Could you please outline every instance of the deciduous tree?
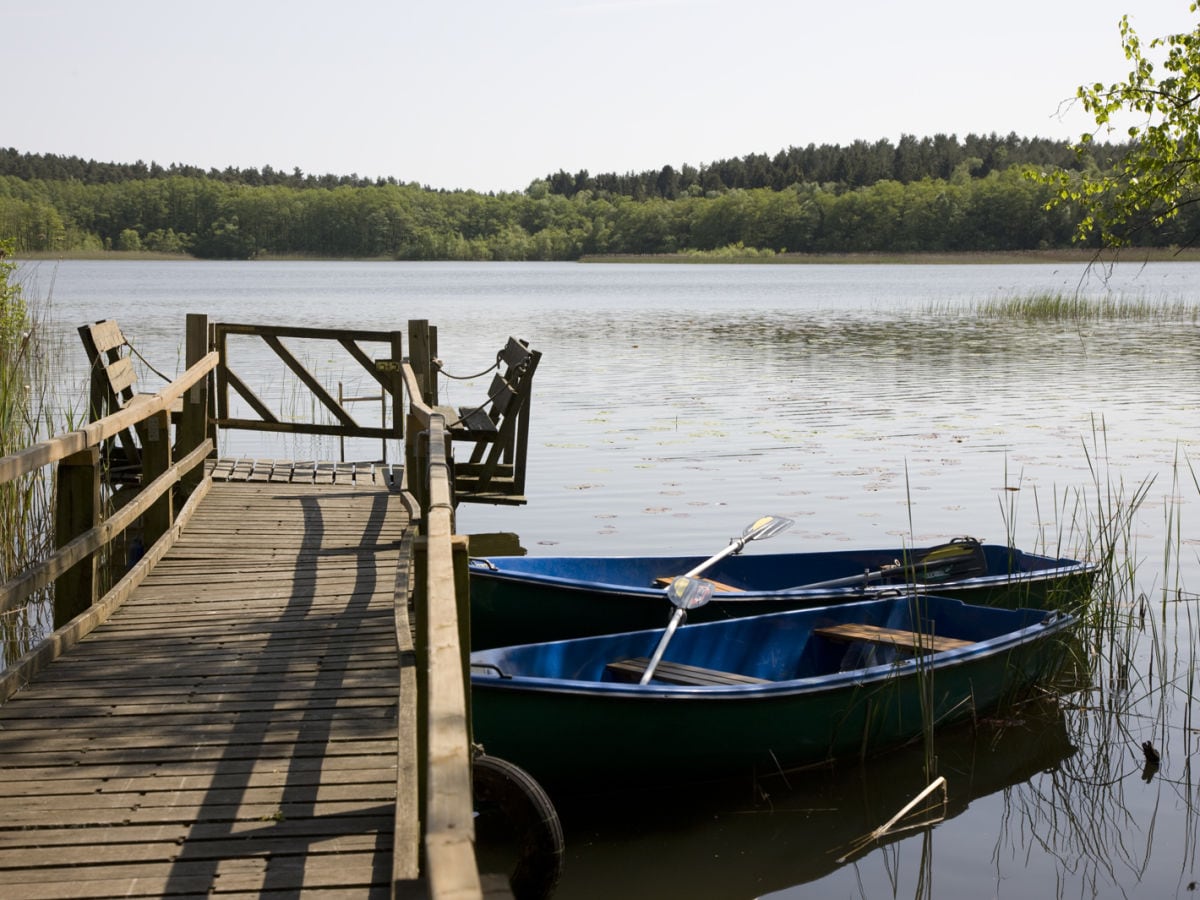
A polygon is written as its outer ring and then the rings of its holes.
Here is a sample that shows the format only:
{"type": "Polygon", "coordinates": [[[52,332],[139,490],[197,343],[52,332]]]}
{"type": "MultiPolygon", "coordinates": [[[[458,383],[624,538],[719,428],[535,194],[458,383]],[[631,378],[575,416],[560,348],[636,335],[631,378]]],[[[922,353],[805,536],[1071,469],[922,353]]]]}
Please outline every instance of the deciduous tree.
{"type": "MultiPolygon", "coordinates": [[[[1073,173],[1060,170],[1039,176],[1059,188],[1052,205],[1076,203],[1084,210],[1077,229],[1077,238],[1097,236],[1105,246],[1118,247],[1136,243],[1145,232],[1157,230],[1161,240],[1166,227],[1194,217],[1180,215],[1200,200],[1200,23],[1191,31],[1152,39],[1144,45],[1126,16],[1119,22],[1122,47],[1131,67],[1126,80],[1108,85],[1099,82],[1079,87],[1076,98],[1095,120],[1095,131],[1083,134],[1075,149],[1082,155],[1088,154],[1098,135],[1117,130],[1116,120],[1132,115],[1134,123],[1125,128],[1130,144],[1124,156],[1110,167],[1073,173]]],[[[1193,244],[1200,235],[1192,228],[1172,235],[1175,243],[1193,244]]],[[[1200,3],[1191,2],[1188,9],[1196,14],[1200,3]]]]}

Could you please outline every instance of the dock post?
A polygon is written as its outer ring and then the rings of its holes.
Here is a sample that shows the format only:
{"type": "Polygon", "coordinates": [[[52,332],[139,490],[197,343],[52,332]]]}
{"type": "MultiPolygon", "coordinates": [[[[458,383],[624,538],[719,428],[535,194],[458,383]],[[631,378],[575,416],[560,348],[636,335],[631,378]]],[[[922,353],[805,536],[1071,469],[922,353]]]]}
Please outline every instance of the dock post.
{"type": "MultiPolygon", "coordinates": [[[[167,410],[161,410],[145,419],[143,461],[143,476],[147,484],[167,472],[171,465],[170,414],[167,410]]],[[[174,521],[174,492],[167,489],[144,513],[144,541],[147,548],[151,546],[170,529],[174,521]]]]}
{"type": "Polygon", "coordinates": [[[421,400],[429,407],[437,407],[437,383],[433,360],[436,356],[436,331],[430,327],[427,320],[410,320],[408,324],[409,338],[409,362],[422,392],[421,400]]]}
{"type": "MultiPolygon", "coordinates": [[[[178,428],[176,458],[183,458],[205,440],[207,431],[208,395],[208,378],[207,376],[184,393],[182,412],[178,428]]],[[[186,321],[186,364],[188,368],[200,361],[208,352],[209,330],[207,316],[202,314],[188,314],[186,321]]],[[[181,476],[180,502],[185,502],[203,478],[204,468],[200,466],[181,476]]]]}
{"type": "MultiPolygon", "coordinates": [[[[61,547],[100,523],[100,450],[97,445],[62,459],[56,468],[56,503],[55,526],[56,546],[61,547]]],[[[53,615],[55,629],[63,626],[94,603],[97,597],[97,556],[90,553],[86,558],[59,576],[55,583],[53,615]]]]}
{"type": "Polygon", "coordinates": [[[391,385],[390,389],[392,404],[392,424],[395,439],[403,441],[405,426],[405,408],[403,382],[400,369],[400,363],[403,358],[403,332],[394,330],[391,334],[391,345],[390,354],[394,365],[391,375],[391,385]]]}
{"type": "Polygon", "coordinates": [[[473,742],[473,735],[471,713],[470,651],[471,647],[470,613],[469,554],[469,536],[454,534],[451,539],[453,574],[459,636],[459,642],[462,664],[461,668],[464,683],[463,688],[466,701],[466,724],[469,743],[473,742]]]}

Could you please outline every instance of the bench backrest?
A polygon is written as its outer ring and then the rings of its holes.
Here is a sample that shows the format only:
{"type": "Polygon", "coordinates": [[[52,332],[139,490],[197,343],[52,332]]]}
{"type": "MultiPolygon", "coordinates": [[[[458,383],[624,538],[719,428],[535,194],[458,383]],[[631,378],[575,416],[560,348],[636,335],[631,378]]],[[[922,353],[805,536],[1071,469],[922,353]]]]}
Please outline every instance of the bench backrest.
{"type": "Polygon", "coordinates": [[[477,408],[461,408],[459,426],[451,429],[452,440],[473,442],[474,446],[468,461],[455,466],[456,490],[458,500],[495,503],[500,502],[523,503],[532,381],[542,354],[530,348],[527,342],[511,337],[497,355],[498,373],[493,377],[485,403],[477,408]]]}
{"type": "MultiPolygon", "coordinates": [[[[103,320],[82,326],[78,329],[90,366],[89,421],[93,421],[118,411],[133,399],[136,374],[129,355],[123,350],[129,345],[117,323],[112,320],[103,320]]],[[[116,454],[111,444],[105,449],[110,458],[110,471],[139,472],[141,463],[141,452],[132,430],[127,429],[118,435],[120,452],[116,454]]]]}
{"type": "MultiPolygon", "coordinates": [[[[498,354],[499,361],[505,366],[504,372],[495,376],[488,394],[492,401],[489,414],[498,431],[497,439],[487,457],[493,465],[499,458],[508,465],[518,462],[523,474],[528,427],[527,417],[533,376],[541,356],[540,352],[530,349],[528,344],[510,336],[505,346],[498,354]]],[[[486,457],[480,445],[472,456],[472,462],[481,462],[486,457]]]]}

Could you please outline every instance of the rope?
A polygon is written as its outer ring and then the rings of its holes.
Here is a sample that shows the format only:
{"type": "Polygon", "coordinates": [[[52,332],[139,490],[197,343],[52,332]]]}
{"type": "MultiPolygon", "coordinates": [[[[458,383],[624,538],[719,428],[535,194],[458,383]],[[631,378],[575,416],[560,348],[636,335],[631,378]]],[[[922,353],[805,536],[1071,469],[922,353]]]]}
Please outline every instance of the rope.
{"type": "Polygon", "coordinates": [[[498,352],[494,363],[482,371],[476,374],[467,376],[456,376],[449,373],[444,370],[441,360],[435,358],[434,363],[437,370],[447,378],[454,380],[472,380],[483,376],[495,369],[498,370],[502,361],[501,352],[498,352]]]}
{"type": "MultiPolygon", "coordinates": [[[[460,424],[475,413],[481,411],[494,401],[504,386],[502,385],[495,393],[490,395],[478,406],[460,411],[460,417],[453,422],[447,423],[447,428],[460,424]]],[[[491,369],[485,370],[484,374],[491,369]]]]}
{"type": "Polygon", "coordinates": [[[170,383],[173,379],[165,375],[154,367],[127,339],[125,345],[129,348],[130,352],[134,355],[151,371],[166,382],[170,383]]]}
{"type": "MultiPolygon", "coordinates": [[[[496,391],[488,395],[484,401],[476,407],[465,409],[458,419],[451,423],[447,423],[447,428],[460,424],[471,415],[484,409],[495,401],[499,394],[509,385],[505,382],[497,387],[496,391]]],[[[479,375],[485,374],[493,369],[499,367],[501,359],[498,353],[496,364],[479,375]]],[[[526,364],[521,364],[517,369],[523,371],[526,364]]]]}

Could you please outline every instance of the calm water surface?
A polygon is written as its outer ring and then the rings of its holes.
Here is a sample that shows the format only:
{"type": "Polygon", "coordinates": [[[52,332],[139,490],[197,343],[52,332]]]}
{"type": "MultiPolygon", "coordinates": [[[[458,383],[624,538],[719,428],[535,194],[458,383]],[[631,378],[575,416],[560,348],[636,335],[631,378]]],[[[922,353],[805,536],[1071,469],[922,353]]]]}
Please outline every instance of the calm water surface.
{"type": "MultiPolygon", "coordinates": [[[[885,821],[925,784],[920,754],[898,752],[879,762],[772,783],[562,805],[569,846],[560,897],[827,897],[957,896],[1190,897],[1197,878],[1196,795],[1189,762],[1199,740],[1191,716],[1200,547],[1196,461],[1200,429],[1200,327],[1192,318],[1040,324],[979,316],[978,302],[1052,292],[1166,305],[1200,302],[1200,264],[1126,265],[1106,274],[1075,265],[848,266],[107,262],[69,261],[25,266],[30,284],[52,297],[52,315],[65,336],[63,383],[80,384],[75,325],[115,317],[137,349],[167,376],[181,371],[184,317],[198,311],[217,321],[386,329],[423,317],[439,327],[440,353],[450,374],[479,373],[510,333],[545,353],[535,381],[527,508],[460,507],[460,532],[516,531],[531,554],[602,554],[718,550],[762,513],[790,516],[798,526],[750,552],[930,543],[965,534],[1071,555],[1090,553],[1101,526],[1120,512],[1118,552],[1135,574],[1119,595],[1122,625],[1102,631],[1093,690],[937,740],[949,786],[947,821],[838,863],[852,841],[885,821]],[[1144,778],[1140,745],[1149,739],[1164,752],[1161,769],[1144,778]],[[1139,593],[1148,599],[1146,620],[1136,616],[1139,593]]],[[[338,447],[234,434],[220,450],[227,455],[336,457],[338,447]]],[[[296,353],[331,384],[344,379],[347,395],[370,390],[345,362],[316,347],[296,353]]],[[[465,405],[482,399],[489,377],[442,382],[442,401],[465,405]]],[[[376,458],[378,444],[347,448],[351,458],[376,458]]],[[[290,390],[280,374],[273,395],[287,405],[290,390]]],[[[248,351],[249,370],[269,363],[248,351]]],[[[161,383],[144,371],[143,388],[161,383]]]]}

